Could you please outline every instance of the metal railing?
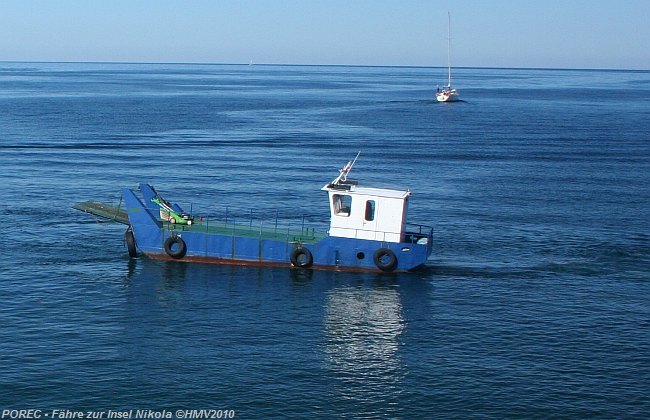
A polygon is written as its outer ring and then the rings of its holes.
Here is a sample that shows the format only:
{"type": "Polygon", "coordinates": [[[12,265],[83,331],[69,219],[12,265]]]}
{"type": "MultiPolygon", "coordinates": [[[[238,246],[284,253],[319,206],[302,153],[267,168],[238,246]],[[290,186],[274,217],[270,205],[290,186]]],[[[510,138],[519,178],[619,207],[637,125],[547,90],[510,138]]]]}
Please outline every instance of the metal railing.
{"type": "Polygon", "coordinates": [[[302,215],[299,221],[288,221],[280,218],[277,210],[274,220],[256,219],[252,208],[249,213],[249,217],[238,218],[230,214],[227,207],[225,213],[221,216],[212,214],[203,216],[195,215],[191,225],[163,221],[163,227],[169,230],[179,232],[199,232],[209,234],[218,234],[231,236],[257,238],[263,240],[274,240],[290,242],[314,242],[327,236],[326,228],[319,228],[309,225],[307,221],[308,215],[302,215]]]}

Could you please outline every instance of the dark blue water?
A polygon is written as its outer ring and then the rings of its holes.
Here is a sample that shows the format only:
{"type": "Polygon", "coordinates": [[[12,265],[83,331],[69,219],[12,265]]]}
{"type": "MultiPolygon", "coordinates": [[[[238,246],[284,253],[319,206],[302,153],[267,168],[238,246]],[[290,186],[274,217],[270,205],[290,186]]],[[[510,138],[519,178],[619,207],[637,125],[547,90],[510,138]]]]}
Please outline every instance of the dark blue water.
{"type": "Polygon", "coordinates": [[[0,409],[130,410],[230,409],[240,418],[389,418],[506,417],[641,418],[650,410],[650,71],[611,71],[464,69],[455,74],[464,103],[439,104],[434,101],[435,85],[444,83],[445,69],[246,66],[0,63],[0,214],[4,231],[0,264],[0,409]],[[426,267],[414,273],[388,275],[248,268],[130,260],[122,239],[123,225],[101,223],[69,207],[90,198],[119,203],[119,188],[149,181],[173,202],[207,211],[227,209],[255,219],[277,214],[284,219],[305,214],[316,223],[327,219],[327,202],[321,189],[358,150],[362,153],[351,174],[365,185],[412,189],[410,221],[434,226],[434,251],[426,267]]]}

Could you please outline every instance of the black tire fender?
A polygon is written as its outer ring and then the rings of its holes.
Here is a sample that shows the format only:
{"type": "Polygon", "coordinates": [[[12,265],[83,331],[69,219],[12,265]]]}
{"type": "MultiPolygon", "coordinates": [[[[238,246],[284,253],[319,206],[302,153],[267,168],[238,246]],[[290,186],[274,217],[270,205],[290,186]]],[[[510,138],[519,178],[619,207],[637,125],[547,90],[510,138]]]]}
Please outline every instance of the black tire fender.
{"type": "Polygon", "coordinates": [[[187,246],[183,239],[179,236],[171,236],[165,240],[164,245],[165,252],[171,257],[176,259],[180,259],[184,257],[187,251],[187,246]],[[178,245],[176,249],[174,249],[174,244],[178,245]]]}
{"type": "Polygon", "coordinates": [[[387,272],[394,271],[398,264],[397,258],[395,254],[391,249],[387,248],[379,248],[374,254],[374,262],[377,267],[381,270],[387,272]]]}
{"type": "Polygon", "coordinates": [[[124,234],[124,238],[125,242],[130,258],[136,258],[137,256],[137,249],[134,235],[132,230],[129,228],[124,234]]]}
{"type": "Polygon", "coordinates": [[[302,247],[296,247],[292,252],[290,256],[291,263],[294,267],[307,268],[312,266],[313,262],[313,256],[309,249],[302,247]]]}

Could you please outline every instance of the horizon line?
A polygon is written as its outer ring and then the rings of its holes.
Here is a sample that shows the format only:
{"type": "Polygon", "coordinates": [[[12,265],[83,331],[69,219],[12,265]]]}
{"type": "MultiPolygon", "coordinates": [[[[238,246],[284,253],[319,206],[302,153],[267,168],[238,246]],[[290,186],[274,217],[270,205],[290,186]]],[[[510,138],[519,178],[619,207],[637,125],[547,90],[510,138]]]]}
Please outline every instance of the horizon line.
{"type": "MultiPolygon", "coordinates": [[[[52,64],[112,64],[157,65],[188,65],[209,66],[213,65],[228,66],[269,66],[302,67],[349,67],[372,68],[431,68],[436,69],[445,68],[448,66],[412,65],[374,65],[352,64],[304,64],[282,63],[223,63],[213,62],[155,61],[80,61],[73,60],[71,61],[60,60],[53,61],[41,60],[32,60],[28,61],[16,60],[0,60],[0,63],[29,63],[52,64]]],[[[455,69],[489,69],[512,70],[539,70],[562,71],[570,70],[587,71],[619,71],[623,72],[628,71],[649,72],[650,69],[632,68],[596,68],[580,67],[576,68],[562,67],[520,67],[472,66],[451,66],[455,69]]]]}

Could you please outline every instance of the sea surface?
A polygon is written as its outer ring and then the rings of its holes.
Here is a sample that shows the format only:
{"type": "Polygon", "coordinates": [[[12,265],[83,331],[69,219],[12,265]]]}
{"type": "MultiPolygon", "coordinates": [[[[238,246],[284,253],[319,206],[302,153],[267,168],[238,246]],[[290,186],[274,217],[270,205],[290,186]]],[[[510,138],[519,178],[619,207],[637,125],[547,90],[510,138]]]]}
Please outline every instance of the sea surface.
{"type": "Polygon", "coordinates": [[[434,90],[445,83],[446,69],[241,65],[29,63],[0,63],[0,214],[3,230],[0,258],[0,409],[37,409],[51,417],[54,410],[114,410],[225,410],[239,418],[647,418],[650,414],[650,71],[456,69],[453,75],[464,102],[439,105],[434,90]],[[129,259],[123,240],[124,225],[103,223],[70,207],[91,198],[118,205],[121,189],[149,181],[168,199],[206,214],[224,213],[254,223],[263,218],[327,223],[327,195],[319,189],[359,152],[350,177],[367,186],[411,189],[409,221],[434,227],[434,251],[426,265],[413,273],[381,274],[238,267],[129,259]]]}

